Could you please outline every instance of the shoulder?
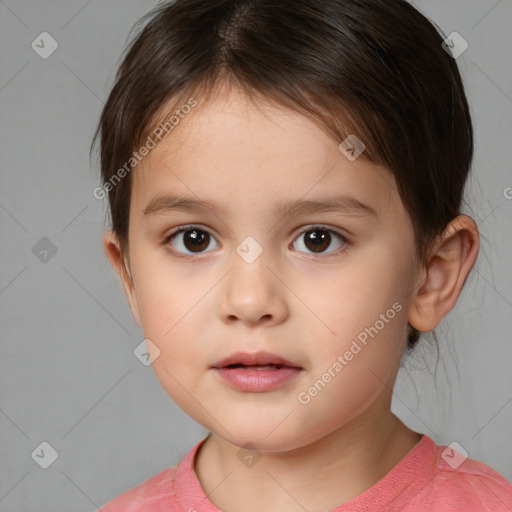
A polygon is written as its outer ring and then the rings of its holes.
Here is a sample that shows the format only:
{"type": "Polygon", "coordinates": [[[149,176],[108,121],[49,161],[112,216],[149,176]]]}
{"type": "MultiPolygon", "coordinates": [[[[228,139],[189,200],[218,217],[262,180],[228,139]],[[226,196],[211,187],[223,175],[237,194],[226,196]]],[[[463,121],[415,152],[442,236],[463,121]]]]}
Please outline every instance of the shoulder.
{"type": "Polygon", "coordinates": [[[172,466],[165,469],[151,478],[136,486],[120,495],[100,508],[99,512],[169,512],[189,510],[194,511],[193,507],[184,507],[181,501],[203,503],[206,499],[195,476],[193,468],[195,454],[207,438],[204,438],[193,447],[189,451],[177,466],[172,466]]]}
{"type": "Polygon", "coordinates": [[[428,501],[434,506],[438,504],[448,510],[458,511],[471,510],[499,512],[501,511],[508,512],[512,510],[512,486],[505,478],[492,468],[484,463],[470,458],[465,459],[459,464],[453,464],[453,450],[445,446],[438,446],[437,454],[434,472],[434,477],[428,487],[428,501]]]}
{"type": "Polygon", "coordinates": [[[386,485],[382,486],[378,499],[383,494],[389,496],[385,509],[390,511],[415,512],[512,512],[512,484],[496,471],[484,463],[461,454],[450,446],[438,445],[428,436],[424,434],[421,441],[390,474],[386,485]]]}
{"type": "Polygon", "coordinates": [[[174,483],[177,467],[176,465],[165,469],[149,479],[118,496],[100,508],[101,512],[162,512],[170,510],[170,506],[175,505],[175,500],[174,483]]]}

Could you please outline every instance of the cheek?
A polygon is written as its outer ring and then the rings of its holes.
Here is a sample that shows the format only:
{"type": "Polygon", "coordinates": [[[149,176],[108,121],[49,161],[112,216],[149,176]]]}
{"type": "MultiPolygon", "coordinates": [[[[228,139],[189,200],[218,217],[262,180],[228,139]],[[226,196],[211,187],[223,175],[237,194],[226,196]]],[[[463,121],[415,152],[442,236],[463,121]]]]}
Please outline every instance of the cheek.
{"type": "Polygon", "coordinates": [[[205,280],[194,279],[193,274],[188,270],[184,272],[185,266],[173,263],[163,247],[156,249],[134,251],[133,262],[138,303],[144,331],[148,337],[153,336],[157,339],[165,339],[173,336],[175,331],[180,329],[180,320],[193,312],[199,300],[208,291],[208,286],[205,280]]]}
{"type": "Polygon", "coordinates": [[[376,324],[379,331],[389,331],[406,322],[404,313],[406,309],[407,291],[403,283],[408,277],[409,269],[381,250],[379,258],[362,254],[357,256],[357,261],[341,265],[338,271],[330,271],[318,284],[315,293],[311,295],[311,282],[305,282],[298,293],[308,298],[307,303],[311,310],[319,314],[318,329],[323,328],[327,337],[346,341],[354,338],[376,324]]]}
{"type": "Polygon", "coordinates": [[[397,301],[388,308],[375,308],[376,312],[383,311],[385,321],[368,311],[356,317],[345,316],[339,322],[339,335],[325,346],[318,340],[319,351],[315,349],[316,358],[315,367],[310,378],[300,390],[302,394],[296,397],[301,409],[305,430],[312,439],[321,434],[333,430],[350,421],[364,411],[379,397],[386,396],[392,388],[395,376],[404,348],[403,342],[405,314],[397,301]]]}
{"type": "Polygon", "coordinates": [[[138,258],[136,288],[144,335],[155,343],[160,351],[160,357],[154,362],[155,371],[165,368],[170,372],[177,375],[187,372],[201,371],[209,356],[209,351],[213,345],[209,337],[213,335],[216,319],[213,318],[214,305],[212,301],[215,296],[215,286],[220,278],[213,271],[184,262],[178,263],[171,261],[163,249],[159,251],[149,251],[145,254],[139,253],[138,258]]]}
{"type": "Polygon", "coordinates": [[[204,330],[197,324],[197,319],[203,315],[203,304],[197,300],[201,295],[192,293],[186,294],[182,292],[180,288],[167,286],[160,282],[152,288],[146,288],[142,294],[142,326],[145,337],[151,340],[158,348],[158,356],[152,363],[153,370],[162,386],[177,405],[192,416],[197,405],[192,396],[202,374],[207,366],[204,347],[205,341],[204,330]]]}
{"type": "MultiPolygon", "coordinates": [[[[319,325],[325,331],[325,335],[315,337],[315,371],[309,384],[314,396],[306,407],[312,413],[306,416],[306,421],[310,421],[312,416],[325,416],[324,421],[332,424],[350,417],[370,403],[381,392],[393,387],[393,380],[404,350],[407,321],[408,296],[403,281],[409,269],[406,263],[382,249],[380,258],[360,257],[357,264],[350,265],[350,272],[340,272],[319,288],[322,290],[310,308],[319,312],[322,319],[334,333],[319,325]],[[339,409],[332,410],[333,404],[339,404],[339,409]]],[[[302,391],[309,391],[306,386],[302,391]]]]}
{"type": "Polygon", "coordinates": [[[205,333],[202,327],[198,324],[198,320],[204,321],[207,313],[203,309],[206,302],[202,303],[198,298],[205,294],[184,293],[175,287],[167,287],[163,289],[156,287],[141,294],[141,305],[142,327],[145,336],[153,341],[158,347],[161,353],[161,360],[173,370],[180,367],[184,364],[194,361],[198,363],[198,353],[201,349],[200,344],[205,342],[205,333]],[[201,332],[203,336],[198,336],[201,332]]]}

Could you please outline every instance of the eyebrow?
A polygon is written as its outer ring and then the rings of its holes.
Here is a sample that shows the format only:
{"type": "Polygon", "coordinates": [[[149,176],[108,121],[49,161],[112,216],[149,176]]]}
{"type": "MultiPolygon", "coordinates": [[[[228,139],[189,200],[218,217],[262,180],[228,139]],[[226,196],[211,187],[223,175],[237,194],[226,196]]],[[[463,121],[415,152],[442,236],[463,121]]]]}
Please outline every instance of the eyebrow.
{"type": "MultiPolygon", "coordinates": [[[[376,211],[371,207],[350,196],[340,196],[338,197],[328,197],[318,200],[278,201],[273,208],[273,214],[280,217],[287,215],[296,215],[310,213],[340,212],[349,215],[360,217],[377,217],[376,211]]],[[[226,215],[228,209],[223,205],[211,200],[201,200],[191,197],[180,195],[165,194],[157,196],[150,200],[143,210],[143,216],[157,215],[179,210],[191,212],[210,210],[217,214],[226,215]]]]}

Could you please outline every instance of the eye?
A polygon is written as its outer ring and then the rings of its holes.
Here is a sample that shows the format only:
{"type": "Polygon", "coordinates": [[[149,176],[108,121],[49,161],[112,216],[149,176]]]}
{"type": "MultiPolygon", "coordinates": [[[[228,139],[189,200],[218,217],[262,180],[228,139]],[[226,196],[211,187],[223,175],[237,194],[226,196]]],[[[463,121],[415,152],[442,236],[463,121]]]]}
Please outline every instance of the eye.
{"type": "Polygon", "coordinates": [[[206,231],[195,225],[189,225],[181,227],[165,237],[164,242],[166,244],[170,244],[175,251],[184,253],[185,255],[194,254],[200,254],[211,245],[210,243],[215,239],[206,231]],[[185,250],[191,251],[188,254],[185,250]]]}
{"type": "MultiPolygon", "coordinates": [[[[315,254],[324,253],[334,240],[338,243],[338,247],[336,247],[332,250],[326,252],[332,252],[348,243],[347,239],[339,232],[322,226],[315,225],[313,226],[309,226],[304,229],[296,240],[299,240],[304,234],[304,242],[301,244],[315,254]]],[[[292,245],[296,246],[297,242],[292,245]]]]}
{"type": "MultiPolygon", "coordinates": [[[[196,225],[187,225],[177,229],[165,237],[162,243],[171,245],[174,250],[187,256],[193,254],[201,254],[207,250],[211,246],[215,239],[211,236],[209,232],[196,225]]],[[[330,253],[342,247],[348,243],[347,239],[338,231],[319,225],[307,226],[292,245],[296,248],[297,243],[303,235],[305,241],[301,244],[313,254],[330,253]],[[332,244],[334,240],[339,245],[332,250],[326,251],[332,244]]]]}

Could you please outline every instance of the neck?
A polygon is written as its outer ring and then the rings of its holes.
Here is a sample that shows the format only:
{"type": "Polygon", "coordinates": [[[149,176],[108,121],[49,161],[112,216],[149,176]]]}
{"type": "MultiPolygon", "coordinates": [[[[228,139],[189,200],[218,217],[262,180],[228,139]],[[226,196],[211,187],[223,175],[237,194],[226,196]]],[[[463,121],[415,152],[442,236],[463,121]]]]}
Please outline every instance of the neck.
{"type": "Polygon", "coordinates": [[[389,411],[383,416],[358,418],[357,423],[353,422],[336,430],[314,443],[286,452],[263,452],[260,460],[251,467],[245,467],[237,456],[240,448],[212,433],[196,454],[195,471],[201,486],[212,503],[225,512],[266,510],[267,512],[305,509],[312,512],[330,510],[364,492],[386,475],[419,441],[421,436],[409,429],[394,415],[389,411]]]}

